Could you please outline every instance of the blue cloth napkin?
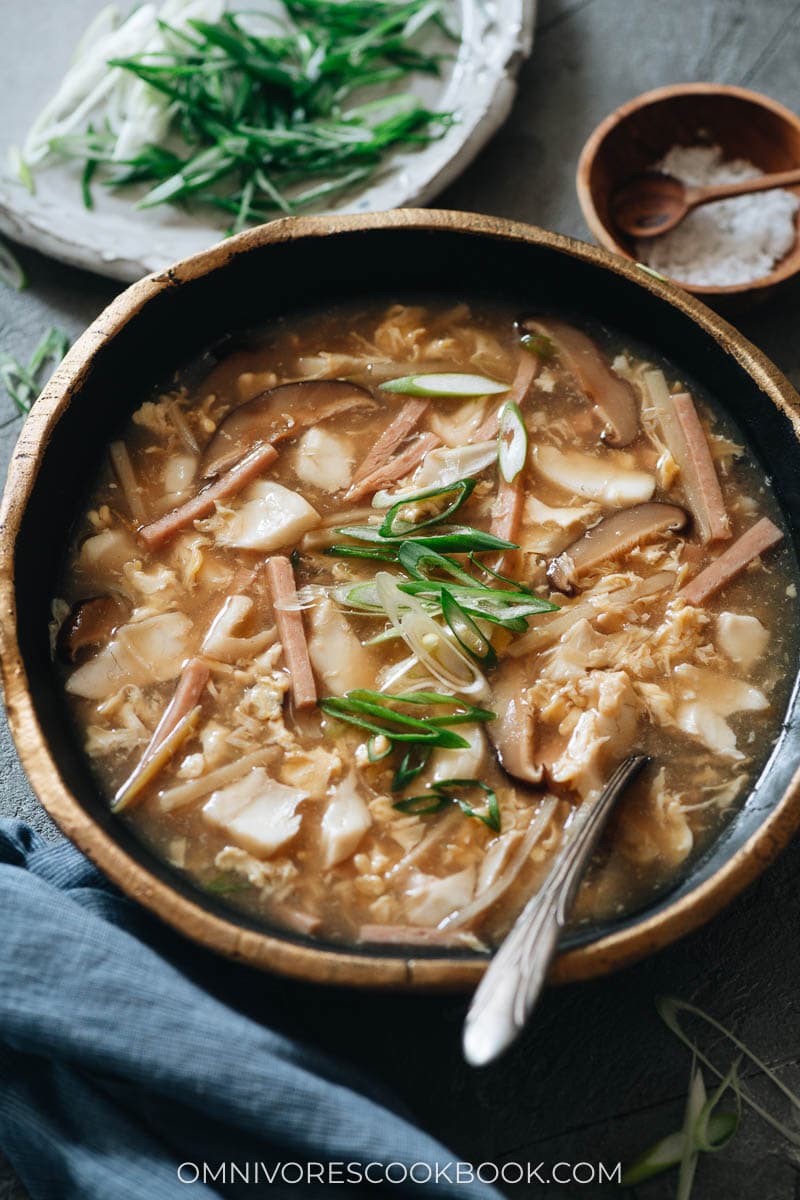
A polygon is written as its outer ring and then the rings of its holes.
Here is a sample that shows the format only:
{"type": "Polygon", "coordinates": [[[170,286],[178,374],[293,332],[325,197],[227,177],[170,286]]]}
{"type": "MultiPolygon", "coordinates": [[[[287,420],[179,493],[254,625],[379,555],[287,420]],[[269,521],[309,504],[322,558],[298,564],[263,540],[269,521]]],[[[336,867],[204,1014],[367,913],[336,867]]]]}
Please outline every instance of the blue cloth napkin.
{"type": "Polygon", "coordinates": [[[304,1199],[330,1193],[382,1195],[497,1200],[498,1193],[485,1183],[456,1180],[451,1164],[458,1157],[421,1131],[397,1102],[354,1069],[261,1022],[286,1025],[280,1012],[269,1010],[270,990],[286,999],[286,985],[245,968],[236,967],[185,941],[119,893],[69,842],[47,843],[21,822],[0,820],[0,1145],[35,1200],[172,1200],[177,1197],[259,1197],[304,1199]],[[218,996],[220,975],[246,993],[251,979],[266,1011],[258,1022],[218,996]],[[373,1184],[357,1177],[368,1163],[373,1184]]]}

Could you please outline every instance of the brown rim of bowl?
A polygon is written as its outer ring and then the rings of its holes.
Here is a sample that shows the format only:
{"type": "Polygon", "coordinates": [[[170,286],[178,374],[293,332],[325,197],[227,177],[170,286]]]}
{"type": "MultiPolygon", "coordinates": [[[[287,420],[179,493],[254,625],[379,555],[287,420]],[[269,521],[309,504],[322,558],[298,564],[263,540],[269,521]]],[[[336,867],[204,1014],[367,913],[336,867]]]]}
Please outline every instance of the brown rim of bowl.
{"type": "MultiPolygon", "coordinates": [[[[207,910],[158,879],[122,849],[112,836],[100,829],[66,787],[38,722],[17,638],[14,575],[14,550],[21,519],[41,464],[43,453],[61,416],[79,388],[97,348],[105,344],[159,292],[224,267],[231,259],[263,244],[394,227],[421,230],[454,230],[474,235],[542,245],[600,267],[641,286],[691,318],[750,374],[758,385],[791,422],[800,440],[799,396],[769,360],[720,317],[689,294],[644,272],[641,268],[602,249],[533,227],[477,214],[413,209],[374,214],[287,218],[253,229],[136,283],[119,295],[77,341],[46,387],[23,428],[11,462],[0,514],[0,652],[8,717],[21,761],[35,792],[60,829],[125,892],[175,928],[209,948],[257,966],[309,981],[388,988],[460,989],[478,984],[486,961],[440,957],[362,955],[297,944],[270,933],[246,929],[207,910]]],[[[558,983],[586,979],[633,962],[679,938],[711,918],[766,867],[800,825],[800,769],[775,808],[741,848],[708,880],[633,927],[608,934],[588,945],[566,950],[555,960],[550,978],[558,983]]]]}
{"type": "MultiPolygon", "coordinates": [[[[638,262],[599,217],[590,185],[591,170],[599,148],[609,133],[633,113],[654,104],[683,95],[729,95],[770,111],[800,131],[800,117],[782,104],[765,95],[739,86],[710,83],[684,83],[664,86],[638,95],[617,108],[602,121],[589,136],[581,152],[576,169],[576,188],[582,213],[591,232],[601,246],[633,263],[638,262]]],[[[791,255],[787,254],[783,262],[778,264],[770,273],[745,283],[723,286],[683,284],[676,280],[669,280],[673,285],[698,296],[718,297],[733,296],[769,289],[798,273],[798,265],[790,261],[791,255]]],[[[666,278],[654,272],[656,278],[666,278]]],[[[651,269],[641,266],[645,272],[651,269]]]]}

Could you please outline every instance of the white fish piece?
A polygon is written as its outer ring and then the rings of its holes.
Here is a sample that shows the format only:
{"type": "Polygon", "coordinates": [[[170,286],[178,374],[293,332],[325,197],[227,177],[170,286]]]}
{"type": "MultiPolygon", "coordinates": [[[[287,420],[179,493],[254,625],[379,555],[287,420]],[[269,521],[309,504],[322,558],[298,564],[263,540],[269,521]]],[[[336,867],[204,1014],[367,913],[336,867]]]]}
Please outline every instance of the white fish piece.
{"type": "Polygon", "coordinates": [[[113,529],[109,528],[92,535],[83,542],[78,559],[80,569],[92,573],[93,578],[97,580],[99,575],[103,580],[117,578],[124,565],[133,559],[140,558],[140,551],[131,535],[121,529],[113,529]]]}
{"type": "Polygon", "coordinates": [[[478,397],[467,401],[455,407],[449,406],[445,409],[432,408],[428,413],[427,422],[432,431],[437,435],[446,446],[453,447],[464,446],[470,442],[475,432],[482,423],[487,406],[487,399],[478,397]]]}
{"type": "Polygon", "coordinates": [[[747,683],[704,668],[681,664],[674,669],[675,690],[679,701],[676,705],[675,719],[679,729],[702,742],[707,748],[734,762],[746,757],[737,747],[736,737],[725,718],[738,712],[760,712],[770,706],[766,696],[757,688],[747,683]]]}
{"type": "Polygon", "coordinates": [[[655,490],[655,477],[646,472],[621,466],[613,451],[591,455],[572,450],[561,451],[550,445],[532,446],[531,455],[537,469],[545,479],[575,496],[597,501],[611,507],[627,507],[650,500],[655,490]]]}
{"type": "Polygon", "coordinates": [[[340,697],[350,690],[374,687],[376,674],[369,653],[363,646],[344,615],[331,599],[324,599],[311,609],[311,635],[308,640],[309,655],[315,672],[330,692],[340,697]]]}
{"type": "Polygon", "coordinates": [[[707,748],[732,761],[741,761],[745,756],[737,747],[736,736],[727,721],[707,704],[689,701],[681,703],[676,706],[675,720],[678,728],[685,733],[697,739],[707,748]]]}
{"type": "Polygon", "coordinates": [[[173,454],[168,459],[164,470],[163,483],[164,493],[174,505],[186,498],[197,471],[198,461],[196,455],[186,454],[173,454]]]}
{"type": "Polygon", "coordinates": [[[161,614],[122,626],[107,645],[70,675],[66,682],[66,689],[70,694],[96,700],[105,699],[126,684],[144,685],[155,682],[163,682],[177,677],[188,652],[192,623],[186,615],[174,612],[161,614]]]}
{"type": "Polygon", "coordinates": [[[227,597],[211,623],[202,644],[202,652],[223,662],[234,663],[245,658],[250,659],[259,654],[275,641],[277,635],[274,628],[263,630],[249,637],[235,635],[235,631],[246,619],[252,610],[254,603],[251,597],[235,594],[227,597]]]}
{"type": "Polygon", "coordinates": [[[354,451],[352,439],[330,432],[319,426],[313,426],[305,432],[298,442],[294,458],[294,469],[299,479],[303,482],[329,492],[335,492],[348,488],[352,478],[354,462],[354,451]]]}
{"type": "Polygon", "coordinates": [[[526,522],[538,526],[568,530],[589,520],[598,513],[598,506],[594,504],[577,507],[553,507],[546,504],[533,495],[528,495],[525,500],[524,511],[526,522]]]}
{"type": "Polygon", "coordinates": [[[770,633],[755,616],[725,611],[718,615],[716,625],[718,647],[730,660],[740,665],[746,670],[765,652],[770,639],[770,633]]]}
{"type": "Polygon", "coordinates": [[[225,513],[216,536],[220,544],[253,551],[273,551],[294,543],[308,530],[320,524],[319,514],[301,495],[271,480],[257,480],[243,492],[243,502],[230,513],[225,513]]]}
{"type": "Polygon", "coordinates": [[[329,790],[329,799],[321,822],[321,834],[325,869],[331,868],[346,860],[354,853],[363,837],[372,824],[372,818],[366,803],[359,793],[356,776],[352,773],[329,790]]]}
{"type": "Polygon", "coordinates": [[[406,908],[408,918],[415,924],[427,927],[438,925],[443,919],[466,905],[472,899],[475,889],[477,867],[473,864],[454,874],[441,878],[416,871],[412,874],[410,886],[406,890],[408,901],[406,908]]]}
{"type": "Polygon", "coordinates": [[[422,463],[413,476],[412,491],[430,487],[444,487],[461,479],[479,474],[497,461],[497,438],[490,440],[452,447],[441,447],[428,451],[422,463]]]}
{"type": "Polygon", "coordinates": [[[284,785],[271,778],[263,767],[255,767],[241,779],[212,793],[202,810],[206,820],[256,857],[268,858],[294,838],[300,829],[302,817],[296,810],[307,794],[301,790],[284,785]]]}
{"type": "Polygon", "coordinates": [[[584,798],[601,791],[607,777],[609,765],[623,758],[633,744],[639,713],[639,704],[628,676],[624,671],[592,671],[587,678],[586,695],[588,707],[580,716],[564,751],[551,767],[549,773],[552,781],[574,787],[584,798]]]}
{"type": "Polygon", "coordinates": [[[680,664],[674,668],[673,676],[676,682],[676,693],[681,700],[697,700],[708,705],[712,710],[722,716],[728,716],[740,712],[762,711],[769,707],[769,700],[759,688],[730,676],[724,676],[715,671],[686,664],[680,664]]]}
{"type": "MultiPolygon", "coordinates": [[[[424,774],[426,785],[450,779],[469,779],[480,778],[486,755],[487,746],[485,733],[480,724],[455,726],[453,730],[470,743],[468,747],[448,749],[435,748],[431,756],[431,761],[424,774]]],[[[414,780],[414,789],[419,792],[421,779],[414,780]]]]}

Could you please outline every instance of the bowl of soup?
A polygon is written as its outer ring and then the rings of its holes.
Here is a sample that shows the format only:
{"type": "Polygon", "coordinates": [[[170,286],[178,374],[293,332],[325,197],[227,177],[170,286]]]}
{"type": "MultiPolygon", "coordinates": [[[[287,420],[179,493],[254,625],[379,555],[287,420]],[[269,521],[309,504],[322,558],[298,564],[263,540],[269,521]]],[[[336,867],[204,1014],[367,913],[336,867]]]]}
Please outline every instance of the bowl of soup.
{"type": "Polygon", "coordinates": [[[0,573],[4,675],[11,728],[33,787],[62,830],[128,893],[197,941],[260,966],[311,979],[363,985],[453,987],[472,984],[619,761],[638,749],[651,763],[625,796],[584,879],[553,978],[573,979],[599,973],[660,947],[707,919],[762,869],[797,827],[796,475],[800,465],[795,392],[775,368],[724,321],[673,287],[602,251],[529,227],[463,213],[406,212],[282,220],[244,234],[127,289],[70,351],[25,424],[5,488],[0,573]]]}

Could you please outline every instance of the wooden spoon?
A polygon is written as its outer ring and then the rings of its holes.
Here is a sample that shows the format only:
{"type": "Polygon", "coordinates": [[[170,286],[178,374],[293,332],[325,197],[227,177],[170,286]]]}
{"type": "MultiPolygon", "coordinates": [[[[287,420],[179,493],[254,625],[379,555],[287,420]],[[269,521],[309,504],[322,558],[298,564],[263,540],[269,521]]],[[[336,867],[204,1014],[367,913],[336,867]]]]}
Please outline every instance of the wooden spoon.
{"type": "Polygon", "coordinates": [[[616,225],[625,234],[642,240],[661,235],[676,227],[691,210],[710,202],[800,184],[800,167],[784,172],[769,174],[746,180],[704,187],[690,187],[671,175],[654,170],[642,172],[631,177],[614,192],[611,201],[611,214],[616,225]]]}
{"type": "Polygon", "coordinates": [[[555,954],[579,885],[591,855],[611,811],[628,784],[651,759],[641,754],[633,754],[624,760],[612,774],[600,795],[593,803],[579,809],[565,844],[557,856],[541,888],[524,907],[512,929],[490,963],[471,1003],[463,1033],[463,1050],[467,1062],[474,1066],[482,1066],[492,1061],[515,1040],[524,1027],[543,987],[550,963],[555,954]]]}

